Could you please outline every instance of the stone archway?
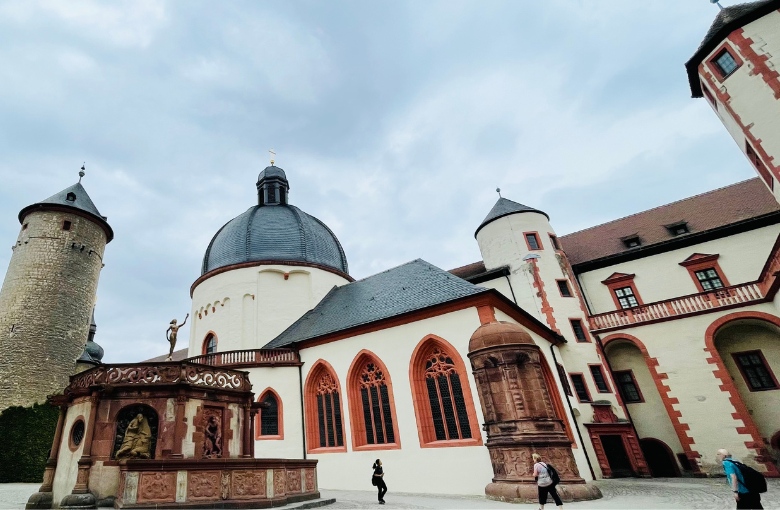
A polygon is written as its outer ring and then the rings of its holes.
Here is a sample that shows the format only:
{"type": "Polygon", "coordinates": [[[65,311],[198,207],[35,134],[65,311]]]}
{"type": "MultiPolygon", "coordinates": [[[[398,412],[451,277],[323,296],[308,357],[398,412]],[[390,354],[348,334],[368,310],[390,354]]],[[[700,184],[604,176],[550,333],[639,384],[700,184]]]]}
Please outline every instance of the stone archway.
{"type": "Polygon", "coordinates": [[[640,446],[646,461],[650,469],[652,476],[657,478],[680,477],[680,470],[671,449],[662,441],[652,438],[640,439],[640,446]]]}

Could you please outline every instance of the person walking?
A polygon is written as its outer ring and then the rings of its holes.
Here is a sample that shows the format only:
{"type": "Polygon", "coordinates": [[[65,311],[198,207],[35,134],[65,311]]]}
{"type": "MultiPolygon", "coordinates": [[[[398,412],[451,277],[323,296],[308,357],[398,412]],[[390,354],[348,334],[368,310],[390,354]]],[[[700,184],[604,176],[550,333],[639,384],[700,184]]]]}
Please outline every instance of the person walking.
{"type": "Polygon", "coordinates": [[[543,510],[547,500],[548,494],[551,495],[555,503],[560,510],[564,507],[556,488],[549,470],[547,464],[541,461],[541,456],[533,452],[532,457],[535,463],[533,474],[537,482],[540,510],[543,510]]]}
{"type": "Polygon", "coordinates": [[[722,463],[728,483],[732,489],[736,503],[736,509],[763,509],[759,492],[751,492],[747,487],[742,473],[737,463],[732,458],[731,454],[725,449],[721,449],[717,451],[716,459],[720,463],[722,463]]]}
{"type": "Polygon", "coordinates": [[[382,466],[382,463],[380,459],[376,459],[375,463],[374,463],[372,468],[374,471],[372,478],[372,485],[376,486],[378,490],[378,500],[379,504],[385,504],[384,497],[387,491],[387,487],[383,479],[384,473],[382,466]]]}

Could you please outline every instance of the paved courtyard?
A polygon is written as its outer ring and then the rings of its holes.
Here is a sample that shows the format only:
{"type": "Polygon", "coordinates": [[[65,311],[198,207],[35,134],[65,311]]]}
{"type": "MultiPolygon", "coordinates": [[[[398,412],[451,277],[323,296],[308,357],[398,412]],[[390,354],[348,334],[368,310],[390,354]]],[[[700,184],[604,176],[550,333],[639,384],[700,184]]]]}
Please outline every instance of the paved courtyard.
{"type": "MultiPolygon", "coordinates": [[[[735,504],[723,478],[717,479],[700,479],[604,480],[596,482],[604,494],[604,498],[596,501],[567,504],[566,509],[619,509],[623,510],[660,509],[733,509],[735,504]]],[[[444,497],[420,494],[395,494],[391,492],[386,497],[387,503],[382,509],[485,509],[526,510],[537,509],[538,505],[515,505],[491,501],[475,497],[444,497]]],[[[368,508],[378,508],[374,491],[339,491],[322,489],[322,498],[335,498],[337,503],[323,508],[328,510],[368,508]]],[[[23,509],[28,497],[37,490],[39,484],[0,484],[0,509],[23,509]]],[[[769,492],[763,496],[764,506],[767,510],[780,510],[780,480],[769,480],[769,492]]],[[[546,508],[555,509],[550,500],[546,508]]]]}

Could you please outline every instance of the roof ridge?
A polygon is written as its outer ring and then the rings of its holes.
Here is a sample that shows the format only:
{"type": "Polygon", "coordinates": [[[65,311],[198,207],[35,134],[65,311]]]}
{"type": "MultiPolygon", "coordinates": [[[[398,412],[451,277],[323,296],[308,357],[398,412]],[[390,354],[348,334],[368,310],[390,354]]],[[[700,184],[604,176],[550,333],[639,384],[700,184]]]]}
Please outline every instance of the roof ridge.
{"type": "Polygon", "coordinates": [[[683,202],[707,195],[749,182],[759,180],[758,176],[727,185],[681,199],[657,206],[621,217],[602,223],[560,236],[558,238],[564,238],[579,233],[584,232],[629,218],[647,213],[652,211],[683,202]]]}

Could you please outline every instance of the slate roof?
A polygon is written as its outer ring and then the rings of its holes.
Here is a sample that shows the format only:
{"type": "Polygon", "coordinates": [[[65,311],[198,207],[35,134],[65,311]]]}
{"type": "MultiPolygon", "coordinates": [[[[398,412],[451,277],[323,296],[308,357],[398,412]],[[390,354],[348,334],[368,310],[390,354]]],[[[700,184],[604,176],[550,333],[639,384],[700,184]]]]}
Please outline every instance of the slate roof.
{"type": "Polygon", "coordinates": [[[780,207],[770,192],[759,178],[754,178],[668,204],[563,236],[559,236],[559,241],[571,264],[575,265],[618,254],[629,252],[621,240],[635,234],[639,236],[643,247],[688,236],[778,212],[780,207]],[[690,233],[674,237],[664,226],[686,221],[690,233]]]}
{"type": "Polygon", "coordinates": [[[762,17],[767,14],[780,8],[780,0],[761,0],[756,2],[744,3],[726,7],[719,11],[703,40],[696,52],[685,65],[689,76],[689,82],[693,97],[702,97],[703,93],[698,75],[698,66],[706,56],[710,53],[732,32],[762,17]]]}
{"type": "Polygon", "coordinates": [[[502,197],[496,203],[480,225],[475,232],[475,237],[482,228],[491,222],[505,216],[516,213],[531,212],[541,213],[549,218],[547,214],[541,211],[513,201],[507,199],[502,197]]]}
{"type": "Polygon", "coordinates": [[[475,286],[421,259],[417,259],[407,263],[355,282],[333,288],[320,303],[265,346],[265,348],[278,348],[373,322],[469,296],[490,292],[490,289],[475,286]]]}
{"type": "Polygon", "coordinates": [[[107,222],[107,217],[101,215],[97,208],[80,182],[79,182],[44,200],[28,206],[24,208],[20,211],[18,216],[20,223],[23,223],[24,217],[34,210],[46,208],[46,206],[52,206],[63,207],[78,210],[94,218],[107,231],[107,243],[113,239],[113,231],[107,222]],[[69,195],[73,199],[69,200],[69,195]]]}

